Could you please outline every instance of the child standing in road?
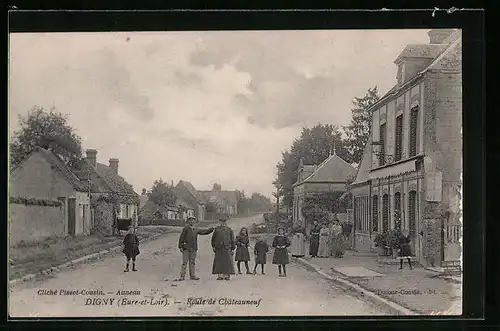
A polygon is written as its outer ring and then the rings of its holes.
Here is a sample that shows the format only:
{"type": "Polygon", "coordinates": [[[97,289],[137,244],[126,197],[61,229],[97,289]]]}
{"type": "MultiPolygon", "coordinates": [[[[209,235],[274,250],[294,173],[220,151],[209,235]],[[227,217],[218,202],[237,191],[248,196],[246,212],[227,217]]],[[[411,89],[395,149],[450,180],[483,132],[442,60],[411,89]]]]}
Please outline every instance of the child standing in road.
{"type": "Polygon", "coordinates": [[[135,266],[136,256],[140,254],[139,247],[139,240],[135,232],[135,227],[132,225],[128,227],[128,232],[123,241],[124,247],[122,252],[125,254],[127,260],[126,265],[124,272],[129,272],[129,263],[132,258],[132,271],[137,271],[135,266]]]}
{"type": "Polygon", "coordinates": [[[265,276],[264,267],[265,263],[266,265],[267,256],[267,252],[270,250],[266,241],[262,239],[260,239],[255,245],[254,250],[255,260],[255,264],[253,272],[253,274],[256,274],[256,270],[258,265],[261,265],[261,274],[265,276]]]}
{"type": "Polygon", "coordinates": [[[288,251],[287,249],[291,244],[289,240],[285,235],[285,231],[284,227],[278,227],[278,235],[274,239],[272,245],[275,249],[273,257],[273,264],[278,265],[279,277],[286,277],[286,266],[289,262],[288,251]]]}

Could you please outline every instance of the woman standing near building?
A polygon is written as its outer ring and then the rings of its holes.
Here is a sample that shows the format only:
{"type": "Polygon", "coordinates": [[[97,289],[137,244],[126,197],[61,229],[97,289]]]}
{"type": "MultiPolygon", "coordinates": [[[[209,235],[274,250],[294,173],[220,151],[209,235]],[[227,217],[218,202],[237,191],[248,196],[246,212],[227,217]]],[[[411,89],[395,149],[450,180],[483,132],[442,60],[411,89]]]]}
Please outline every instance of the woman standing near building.
{"type": "Polygon", "coordinates": [[[298,226],[294,228],[292,240],[292,244],[291,249],[293,258],[294,257],[303,257],[305,254],[305,230],[302,226],[298,226]]]}
{"type": "Polygon", "coordinates": [[[318,221],[315,220],[312,228],[310,232],[310,240],[309,253],[311,257],[317,257],[318,255],[319,241],[320,229],[321,229],[319,225],[318,226],[318,221]]]}
{"type": "Polygon", "coordinates": [[[329,235],[329,230],[326,225],[326,223],[323,223],[320,231],[319,238],[319,243],[318,256],[321,257],[329,257],[328,241],[329,235]]]}
{"type": "Polygon", "coordinates": [[[342,257],[344,253],[344,236],[342,226],[341,226],[339,221],[335,219],[329,231],[330,239],[330,248],[329,246],[330,251],[329,253],[335,257],[342,257]]]}

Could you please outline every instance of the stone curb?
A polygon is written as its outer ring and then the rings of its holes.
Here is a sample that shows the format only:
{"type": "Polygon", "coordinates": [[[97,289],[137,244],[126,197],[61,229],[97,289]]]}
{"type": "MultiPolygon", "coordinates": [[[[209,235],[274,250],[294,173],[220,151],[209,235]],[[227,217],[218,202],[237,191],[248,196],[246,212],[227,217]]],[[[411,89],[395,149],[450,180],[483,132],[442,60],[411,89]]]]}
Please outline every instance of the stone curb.
{"type": "Polygon", "coordinates": [[[372,292],[364,288],[345,279],[338,277],[334,277],[328,274],[323,271],[318,267],[302,258],[291,257],[296,261],[302,264],[312,268],[318,273],[324,277],[338,284],[363,296],[369,300],[377,305],[382,306],[388,310],[398,315],[418,315],[419,313],[403,307],[396,303],[383,298],[372,292]]]}
{"type": "MultiPolygon", "coordinates": [[[[57,273],[63,270],[66,270],[72,267],[89,262],[96,261],[108,256],[112,255],[122,250],[122,245],[120,245],[88,255],[81,257],[58,266],[49,268],[42,271],[36,274],[29,274],[24,276],[20,278],[9,281],[9,286],[13,286],[21,283],[31,281],[41,276],[45,276],[57,273]]],[[[147,242],[158,238],[159,237],[170,234],[175,232],[170,232],[168,233],[158,233],[142,239],[141,242],[147,242]]]]}

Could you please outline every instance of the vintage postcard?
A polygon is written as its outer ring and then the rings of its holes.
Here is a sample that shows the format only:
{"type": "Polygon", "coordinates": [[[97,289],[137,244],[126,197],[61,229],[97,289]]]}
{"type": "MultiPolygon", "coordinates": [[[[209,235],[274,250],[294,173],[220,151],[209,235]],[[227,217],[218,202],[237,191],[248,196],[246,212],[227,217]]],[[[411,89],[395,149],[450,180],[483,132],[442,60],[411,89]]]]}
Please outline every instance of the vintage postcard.
{"type": "Polygon", "coordinates": [[[9,317],[58,317],[331,316],[454,315],[462,314],[462,40],[461,29],[408,29],[400,30],[328,30],[39,33],[11,33],[9,37],[9,288],[9,317]]]}

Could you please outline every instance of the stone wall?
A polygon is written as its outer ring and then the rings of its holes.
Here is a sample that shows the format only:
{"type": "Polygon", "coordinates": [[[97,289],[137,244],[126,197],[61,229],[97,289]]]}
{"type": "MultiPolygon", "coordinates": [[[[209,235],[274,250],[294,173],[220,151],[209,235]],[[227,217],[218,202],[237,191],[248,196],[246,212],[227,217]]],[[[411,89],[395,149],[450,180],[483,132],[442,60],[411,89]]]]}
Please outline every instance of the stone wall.
{"type": "Polygon", "coordinates": [[[63,207],[53,206],[28,205],[11,203],[9,206],[10,215],[9,224],[10,246],[18,244],[22,241],[28,242],[39,241],[52,236],[65,236],[64,211],[63,207]]]}

